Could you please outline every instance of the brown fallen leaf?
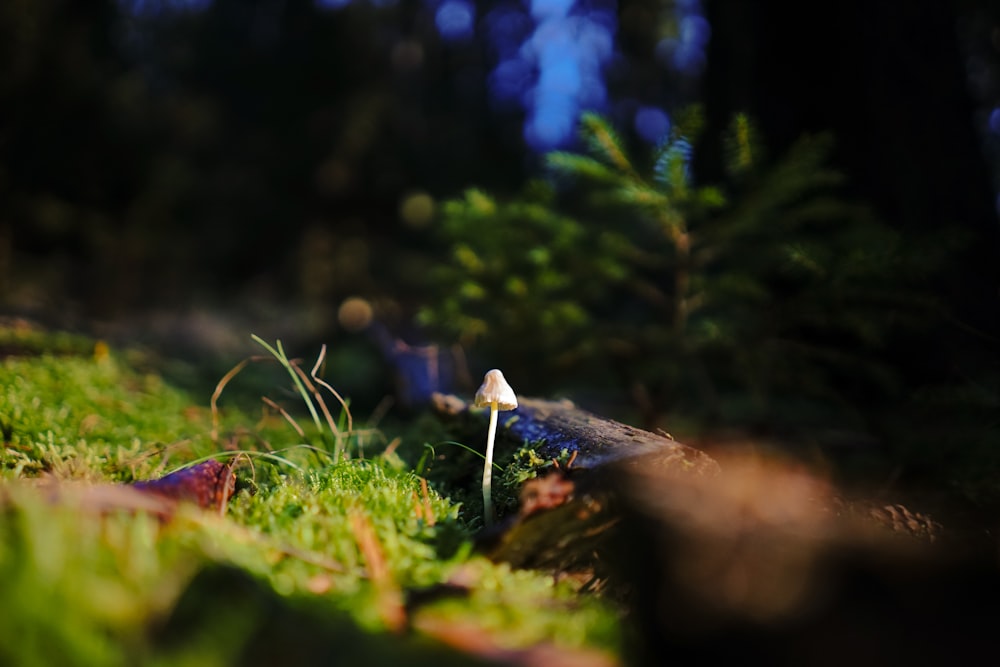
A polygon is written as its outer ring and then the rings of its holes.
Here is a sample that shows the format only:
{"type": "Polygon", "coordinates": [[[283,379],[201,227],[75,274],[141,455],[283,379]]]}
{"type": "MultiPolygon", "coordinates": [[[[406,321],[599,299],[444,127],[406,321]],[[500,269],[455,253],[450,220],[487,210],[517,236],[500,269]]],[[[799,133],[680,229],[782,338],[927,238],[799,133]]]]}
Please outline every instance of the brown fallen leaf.
{"type": "Polygon", "coordinates": [[[231,465],[227,465],[215,460],[210,460],[169,474],[156,480],[134,482],[131,486],[140,492],[174,500],[192,502],[205,509],[217,509],[220,514],[224,513],[227,504],[235,489],[235,476],[231,465]]]}

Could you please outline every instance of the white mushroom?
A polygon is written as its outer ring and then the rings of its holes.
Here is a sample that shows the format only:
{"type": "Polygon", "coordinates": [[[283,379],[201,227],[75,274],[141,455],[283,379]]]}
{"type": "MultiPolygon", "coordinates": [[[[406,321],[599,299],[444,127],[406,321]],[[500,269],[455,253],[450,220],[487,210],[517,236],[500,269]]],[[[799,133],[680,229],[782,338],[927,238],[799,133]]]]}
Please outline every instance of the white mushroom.
{"type": "Polygon", "coordinates": [[[505,379],[501,371],[493,368],[486,373],[483,383],[476,393],[474,403],[476,407],[490,407],[490,416],[485,463],[483,477],[483,493],[485,522],[487,526],[492,525],[495,520],[491,494],[493,455],[495,436],[497,424],[497,413],[501,410],[512,410],[517,408],[517,399],[515,393],[505,379]]]}

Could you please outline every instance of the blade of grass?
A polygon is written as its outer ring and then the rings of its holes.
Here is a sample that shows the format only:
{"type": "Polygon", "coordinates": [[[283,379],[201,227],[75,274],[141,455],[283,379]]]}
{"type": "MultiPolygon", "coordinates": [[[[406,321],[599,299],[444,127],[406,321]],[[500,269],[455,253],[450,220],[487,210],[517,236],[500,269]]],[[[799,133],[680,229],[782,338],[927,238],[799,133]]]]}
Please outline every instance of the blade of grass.
{"type": "Polygon", "coordinates": [[[353,419],[347,402],[331,385],[320,378],[313,376],[313,379],[321,386],[328,390],[338,401],[341,405],[344,413],[347,419],[347,431],[349,432],[353,431],[353,419]]]}
{"type": "Polygon", "coordinates": [[[231,369],[219,380],[211,397],[210,404],[212,419],[212,428],[211,435],[212,441],[218,444],[218,433],[219,421],[218,400],[221,396],[222,392],[226,385],[252,361],[264,358],[252,356],[242,360],[231,369]]]}
{"type": "MultiPolygon", "coordinates": [[[[199,464],[209,460],[216,460],[237,457],[243,455],[249,457],[255,457],[276,462],[289,467],[299,472],[302,472],[302,468],[287,458],[277,455],[277,452],[260,452],[249,450],[239,450],[233,451],[219,452],[200,457],[175,468],[164,474],[170,474],[199,464]]],[[[287,448],[278,452],[288,451],[295,448],[287,448]]]]}
{"type": "Polygon", "coordinates": [[[319,433],[323,432],[321,420],[314,404],[293,365],[286,355],[280,340],[276,340],[276,345],[272,346],[257,335],[251,333],[251,338],[267,350],[286,370],[292,379],[295,385],[297,390],[302,397],[319,433]]]}
{"type": "Polygon", "coordinates": [[[293,368],[299,375],[309,391],[311,391],[319,406],[334,438],[335,450],[335,462],[339,461],[343,448],[343,437],[321,395],[314,385],[310,382],[308,377],[302,369],[297,365],[293,364],[293,368]]]}
{"type": "Polygon", "coordinates": [[[316,383],[325,388],[336,398],[341,405],[343,411],[347,418],[348,422],[347,431],[350,432],[353,430],[353,419],[347,403],[343,397],[329,384],[322,379],[318,377],[318,372],[321,367],[326,355],[326,344],[323,344],[314,366],[310,374],[312,378],[316,383]]]}
{"type": "MultiPolygon", "coordinates": [[[[455,446],[459,447],[468,451],[485,460],[486,456],[482,453],[468,446],[463,444],[456,441],[442,441],[436,444],[443,444],[455,446]]],[[[498,464],[494,462],[492,466],[498,470],[502,470],[502,467],[498,464]]]]}

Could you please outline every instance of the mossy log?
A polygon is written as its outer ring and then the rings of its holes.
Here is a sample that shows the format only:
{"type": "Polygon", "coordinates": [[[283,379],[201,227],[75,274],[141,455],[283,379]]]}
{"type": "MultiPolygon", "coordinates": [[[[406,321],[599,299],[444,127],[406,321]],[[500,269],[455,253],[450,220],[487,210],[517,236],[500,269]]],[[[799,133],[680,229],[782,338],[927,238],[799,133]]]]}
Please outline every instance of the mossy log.
{"type": "MultiPolygon", "coordinates": [[[[627,461],[641,459],[667,475],[710,477],[718,474],[719,466],[708,454],[667,437],[595,415],[577,407],[571,402],[518,397],[518,409],[501,413],[497,438],[514,447],[529,444],[542,459],[569,461],[543,477],[528,481],[521,490],[519,513],[480,536],[483,548],[493,560],[509,562],[515,567],[538,568],[562,572],[593,569],[593,556],[617,521],[613,494],[609,482],[612,467],[627,461]]],[[[476,408],[456,396],[434,394],[431,404],[434,412],[461,431],[482,432],[488,418],[488,410],[476,408]]]]}
{"type": "MultiPolygon", "coordinates": [[[[528,442],[539,455],[566,460],[563,449],[576,457],[522,486],[519,512],[483,538],[482,548],[489,557],[517,566],[585,577],[584,589],[601,587],[626,603],[640,643],[634,664],[699,664],[751,658],[761,664],[882,663],[889,654],[901,664],[939,664],[997,653],[996,627],[1000,619],[1000,575],[993,541],[967,540],[928,516],[885,500],[847,499],[830,480],[793,459],[773,453],[761,456],[751,448],[730,450],[715,457],[670,439],[593,415],[568,403],[519,398],[520,408],[501,421],[502,434],[516,446],[528,442]]],[[[486,418],[455,398],[437,397],[435,411],[483,430],[486,418]]]]}
{"type": "MultiPolygon", "coordinates": [[[[617,523],[623,504],[634,504],[633,488],[641,479],[656,479],[656,494],[662,499],[676,498],[694,488],[701,494],[695,509],[709,508],[740,489],[754,496],[752,502],[778,506],[783,516],[805,501],[783,501],[781,493],[789,487],[789,480],[804,480],[815,527],[829,519],[836,522],[838,535],[856,537],[874,529],[877,534],[893,533],[932,543],[943,533],[940,523],[900,505],[863,499],[846,499],[825,480],[781,459],[760,461],[739,457],[720,464],[707,453],[664,436],[594,415],[568,402],[519,397],[519,408],[501,414],[497,438],[514,447],[529,444],[542,459],[570,461],[543,477],[528,481],[520,491],[519,512],[482,536],[485,551],[493,558],[518,566],[566,571],[590,568],[608,529],[617,523]]],[[[485,426],[489,411],[475,408],[458,397],[435,394],[431,403],[434,411],[461,431],[480,432],[485,426]]],[[[723,521],[720,530],[733,529],[733,522],[723,521]]]]}
{"type": "MultiPolygon", "coordinates": [[[[667,437],[595,415],[577,407],[571,402],[518,397],[518,409],[500,413],[497,436],[518,447],[528,442],[543,459],[560,459],[567,453],[574,458],[572,467],[577,470],[595,470],[610,463],[641,456],[654,456],[665,470],[675,470],[687,474],[716,474],[719,465],[706,453],[667,437]]],[[[480,434],[485,428],[489,413],[487,408],[476,408],[456,396],[435,394],[430,405],[435,413],[444,418],[462,423],[465,429],[473,425],[480,434]]]]}

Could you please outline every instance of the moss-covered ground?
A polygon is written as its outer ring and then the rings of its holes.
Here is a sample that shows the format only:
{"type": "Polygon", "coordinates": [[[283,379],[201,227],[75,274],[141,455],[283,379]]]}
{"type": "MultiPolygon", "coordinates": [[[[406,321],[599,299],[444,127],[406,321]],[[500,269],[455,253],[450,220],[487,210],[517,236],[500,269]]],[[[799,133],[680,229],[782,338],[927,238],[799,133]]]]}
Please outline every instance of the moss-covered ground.
{"type": "MultiPolygon", "coordinates": [[[[76,339],[49,354],[40,338],[30,348],[17,348],[0,362],[0,423],[4,440],[0,463],[0,665],[475,664],[489,661],[555,664],[555,655],[572,664],[617,664],[621,649],[620,619],[614,608],[542,573],[512,570],[475,554],[473,534],[480,521],[449,496],[449,488],[420,477],[426,467],[398,453],[424,450],[421,442],[390,442],[356,415],[348,430],[344,408],[332,399],[334,430],[322,434],[286,375],[269,396],[288,412],[223,398],[216,413],[208,400],[175,389],[157,375],[136,370],[103,344],[86,346],[76,339]],[[113,500],[91,502],[110,488],[163,475],[208,457],[235,463],[239,489],[222,512],[184,506],[166,522],[113,500]],[[334,444],[347,454],[336,461],[334,444]]],[[[481,463],[470,468],[469,477],[481,474],[481,463]]]]}

